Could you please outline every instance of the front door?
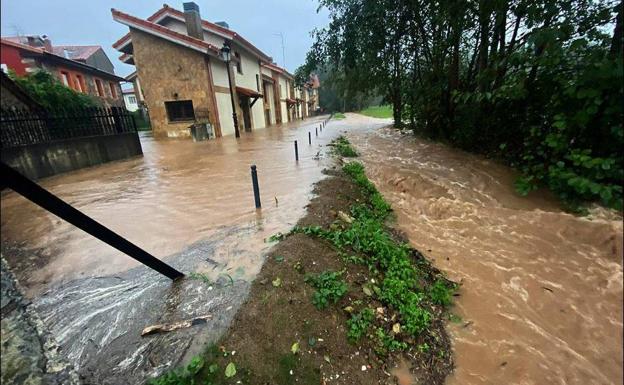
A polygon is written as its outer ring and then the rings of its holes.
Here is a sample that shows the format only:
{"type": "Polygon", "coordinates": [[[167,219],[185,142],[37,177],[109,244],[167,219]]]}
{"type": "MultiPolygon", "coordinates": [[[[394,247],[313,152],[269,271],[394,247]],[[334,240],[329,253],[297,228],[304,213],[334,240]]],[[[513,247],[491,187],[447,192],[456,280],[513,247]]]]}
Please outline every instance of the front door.
{"type": "Polygon", "coordinates": [[[241,96],[239,97],[241,109],[242,110],[243,118],[244,129],[246,132],[250,132],[252,128],[251,125],[250,98],[247,96],[241,96]]]}

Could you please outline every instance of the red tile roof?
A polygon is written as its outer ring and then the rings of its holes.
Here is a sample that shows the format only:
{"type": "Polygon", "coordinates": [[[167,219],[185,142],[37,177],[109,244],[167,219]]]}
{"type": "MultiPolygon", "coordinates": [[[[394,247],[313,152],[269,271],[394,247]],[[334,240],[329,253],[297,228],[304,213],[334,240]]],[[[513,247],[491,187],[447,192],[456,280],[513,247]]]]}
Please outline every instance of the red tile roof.
{"type": "Polygon", "coordinates": [[[101,48],[101,46],[97,45],[82,46],[72,45],[62,45],[60,46],[53,46],[52,49],[53,53],[60,56],[65,56],[65,50],[70,51],[70,55],[69,59],[82,61],[87,59],[101,48]]]}
{"type": "Polygon", "coordinates": [[[219,49],[213,45],[207,42],[172,30],[155,23],[138,18],[111,8],[112,16],[118,21],[123,21],[136,25],[134,26],[142,27],[153,33],[164,35],[177,42],[192,46],[193,47],[200,50],[206,50],[203,52],[211,52],[215,54],[219,54],[219,49]]]}
{"type": "MultiPolygon", "coordinates": [[[[236,32],[205,20],[202,20],[202,26],[204,29],[211,30],[226,36],[230,39],[238,42],[254,52],[265,60],[269,60],[271,58],[236,32]]],[[[162,8],[148,18],[147,21],[153,22],[162,16],[165,15],[171,16],[184,21],[184,14],[183,12],[164,4],[162,8]]],[[[113,44],[113,47],[117,49],[127,42],[130,37],[129,32],[113,44]]]]}
{"type": "Polygon", "coordinates": [[[17,48],[18,48],[32,52],[37,53],[43,53],[45,49],[41,48],[38,48],[27,45],[14,41],[16,39],[14,39],[10,37],[2,37],[0,40],[1,43],[4,44],[17,48]]]}

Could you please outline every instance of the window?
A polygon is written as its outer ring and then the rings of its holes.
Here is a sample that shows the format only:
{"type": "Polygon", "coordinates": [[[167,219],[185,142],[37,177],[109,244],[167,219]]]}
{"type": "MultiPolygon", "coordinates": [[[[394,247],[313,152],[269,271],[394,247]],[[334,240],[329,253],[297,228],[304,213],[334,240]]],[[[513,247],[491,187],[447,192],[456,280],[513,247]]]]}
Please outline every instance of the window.
{"type": "Polygon", "coordinates": [[[97,91],[97,95],[100,97],[104,97],[104,92],[103,88],[102,83],[99,79],[95,79],[95,82],[97,91]]]}
{"type": "Polygon", "coordinates": [[[137,101],[135,96],[131,95],[128,98],[128,102],[131,104],[137,104],[137,101]]]}
{"type": "Polygon", "coordinates": [[[165,105],[168,119],[170,122],[183,121],[194,121],[195,118],[192,101],[190,100],[183,100],[181,101],[171,101],[165,102],[165,105]]]}
{"type": "Polygon", "coordinates": [[[237,71],[239,74],[243,74],[242,63],[240,54],[237,52],[235,52],[235,58],[238,60],[236,65],[237,71]]]}
{"type": "Polygon", "coordinates": [[[61,74],[61,78],[62,82],[65,86],[69,87],[69,73],[64,71],[62,71],[61,74]]]}
{"type": "Polygon", "coordinates": [[[112,98],[117,98],[116,88],[115,83],[111,82],[109,82],[109,85],[111,93],[112,98]]]}
{"type": "Polygon", "coordinates": [[[81,75],[76,75],[76,79],[75,84],[76,90],[83,93],[85,92],[84,81],[84,80],[81,75]]]}

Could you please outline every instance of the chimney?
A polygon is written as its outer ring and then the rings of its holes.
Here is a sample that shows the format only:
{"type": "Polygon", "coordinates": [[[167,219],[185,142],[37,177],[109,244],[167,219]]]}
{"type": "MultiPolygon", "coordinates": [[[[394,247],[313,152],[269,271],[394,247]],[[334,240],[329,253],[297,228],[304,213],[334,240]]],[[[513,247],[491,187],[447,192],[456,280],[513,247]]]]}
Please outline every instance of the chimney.
{"type": "Polygon", "coordinates": [[[48,36],[46,35],[42,35],[42,37],[44,45],[44,50],[48,52],[52,52],[52,43],[48,36]]]}
{"type": "Polygon", "coordinates": [[[201,24],[201,19],[198,5],[194,2],[187,2],[183,4],[185,22],[187,30],[187,34],[192,37],[203,40],[203,32],[201,24]]]}

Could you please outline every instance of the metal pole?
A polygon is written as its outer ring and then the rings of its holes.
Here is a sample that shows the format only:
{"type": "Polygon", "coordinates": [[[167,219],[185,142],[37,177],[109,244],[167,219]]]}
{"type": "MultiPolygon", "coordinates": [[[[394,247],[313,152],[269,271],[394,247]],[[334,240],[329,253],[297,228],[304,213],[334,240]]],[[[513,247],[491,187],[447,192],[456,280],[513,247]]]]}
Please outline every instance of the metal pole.
{"type": "Polygon", "coordinates": [[[230,64],[230,60],[229,60],[225,63],[227,63],[227,69],[228,79],[230,91],[232,112],[233,124],[234,122],[235,137],[239,139],[240,135],[238,124],[238,121],[236,112],[236,108],[234,94],[235,91],[232,86],[232,81],[230,72],[231,72],[230,64]]]}
{"type": "Polygon", "coordinates": [[[2,177],[2,187],[9,187],[19,194],[57,216],[133,258],[141,263],[173,280],[182,278],[184,274],[158,259],[96,221],[65,202],[15,170],[2,162],[0,166],[2,177]]]}
{"type": "Polygon", "coordinates": [[[318,137],[318,127],[315,127],[315,136],[318,137]]]}
{"type": "Polygon", "coordinates": [[[311,145],[311,134],[312,133],[308,132],[309,145],[311,145]]]}
{"type": "Polygon", "coordinates": [[[258,182],[256,165],[251,165],[251,173],[254,196],[255,204],[256,209],[257,209],[261,208],[260,195],[258,182]]]}
{"type": "Polygon", "coordinates": [[[296,139],[294,142],[295,156],[297,162],[299,159],[298,148],[298,144],[296,139]]]}

